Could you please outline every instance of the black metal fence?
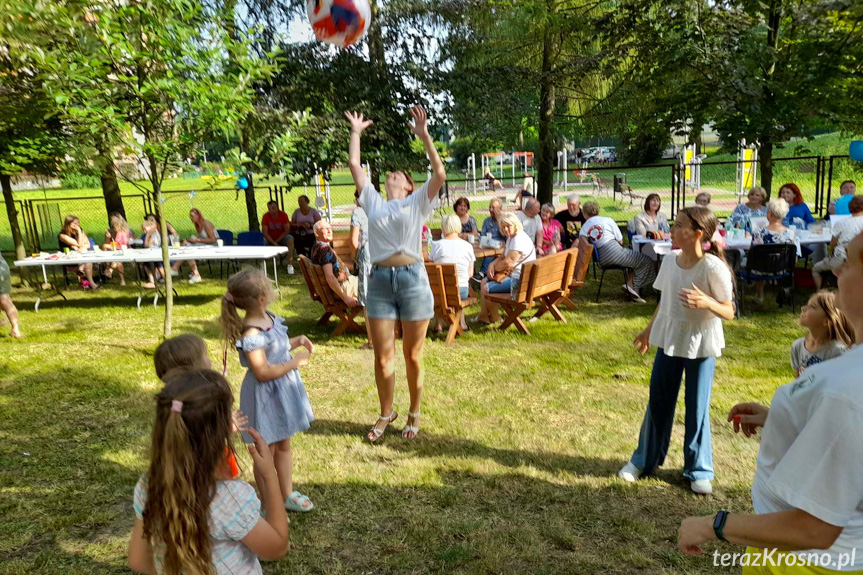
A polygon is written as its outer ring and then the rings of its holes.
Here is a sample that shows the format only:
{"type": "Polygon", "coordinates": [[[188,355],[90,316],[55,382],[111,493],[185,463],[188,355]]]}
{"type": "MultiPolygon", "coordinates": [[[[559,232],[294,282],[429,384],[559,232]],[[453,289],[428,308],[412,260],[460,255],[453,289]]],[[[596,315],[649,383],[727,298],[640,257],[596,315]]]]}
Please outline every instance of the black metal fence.
{"type": "MultiPolygon", "coordinates": [[[[711,194],[711,206],[719,216],[728,215],[745,195],[749,186],[741,186],[739,179],[745,163],[730,161],[685,165],[670,163],[639,166],[617,166],[601,165],[555,172],[553,189],[557,206],[563,206],[566,195],[575,194],[599,202],[602,213],[622,223],[641,211],[646,196],[652,193],[660,194],[663,212],[671,218],[680,208],[694,204],[696,193],[705,192],[711,194]],[[695,179],[697,187],[690,185],[695,179]]],[[[19,222],[28,250],[57,250],[57,237],[65,217],[70,214],[78,217],[84,230],[97,241],[101,241],[108,223],[104,199],[98,192],[79,194],[52,190],[43,192],[15,192],[15,201],[19,222]]],[[[846,179],[859,180],[863,177],[863,164],[854,162],[847,156],[807,156],[774,159],[773,191],[788,181],[798,184],[813,213],[825,215],[829,201],[837,199],[840,183],[846,179]]],[[[236,232],[247,230],[249,223],[245,193],[232,188],[186,191],[164,191],[162,208],[168,219],[185,238],[195,232],[187,214],[190,208],[196,207],[219,228],[236,232]]],[[[502,189],[483,179],[449,177],[442,192],[442,209],[435,216],[436,220],[462,195],[472,202],[471,210],[480,221],[485,218],[489,201],[496,196],[510,203],[522,185],[521,179],[508,177],[501,179],[502,189]]],[[[297,197],[306,194],[321,212],[328,207],[316,205],[316,191],[313,185],[289,188],[282,185],[259,185],[255,187],[256,221],[265,211],[267,202],[274,199],[289,215],[297,206],[297,197]]],[[[337,228],[347,227],[354,202],[354,184],[348,180],[329,182],[329,212],[337,228]]],[[[128,221],[137,231],[145,214],[155,211],[155,198],[148,192],[122,194],[128,221]]],[[[7,251],[14,249],[10,227],[6,215],[0,215],[0,250],[7,251]]]]}

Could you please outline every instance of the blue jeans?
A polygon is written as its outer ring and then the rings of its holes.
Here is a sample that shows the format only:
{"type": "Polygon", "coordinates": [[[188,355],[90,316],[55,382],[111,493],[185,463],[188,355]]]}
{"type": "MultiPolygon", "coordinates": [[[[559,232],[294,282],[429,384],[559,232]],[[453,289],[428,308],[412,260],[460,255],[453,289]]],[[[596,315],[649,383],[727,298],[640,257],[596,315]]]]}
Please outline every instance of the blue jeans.
{"type": "Polygon", "coordinates": [[[462,299],[466,299],[469,295],[469,288],[467,287],[460,287],[460,298],[462,299]]]}
{"type": "Polygon", "coordinates": [[[434,316],[434,299],[430,286],[424,263],[420,262],[409,265],[393,267],[373,265],[368,281],[368,287],[366,299],[366,310],[369,318],[414,321],[428,320],[434,316]]]}
{"type": "Polygon", "coordinates": [[[480,270],[480,271],[487,274],[487,270],[491,262],[494,261],[495,257],[484,257],[481,263],[480,270]]]}
{"type": "Polygon", "coordinates": [[[487,280],[488,293],[510,293],[511,288],[512,278],[507,276],[502,282],[498,282],[491,280],[487,280]]]}
{"type": "Polygon", "coordinates": [[[641,429],[637,448],[631,458],[631,462],[645,473],[650,473],[663,464],[669,447],[676,405],[682,378],[685,373],[685,395],[684,476],[691,480],[714,479],[709,413],[710,399],[716,361],[715,357],[691,359],[667,356],[662,349],[657,349],[650,382],[649,401],[641,429]]]}

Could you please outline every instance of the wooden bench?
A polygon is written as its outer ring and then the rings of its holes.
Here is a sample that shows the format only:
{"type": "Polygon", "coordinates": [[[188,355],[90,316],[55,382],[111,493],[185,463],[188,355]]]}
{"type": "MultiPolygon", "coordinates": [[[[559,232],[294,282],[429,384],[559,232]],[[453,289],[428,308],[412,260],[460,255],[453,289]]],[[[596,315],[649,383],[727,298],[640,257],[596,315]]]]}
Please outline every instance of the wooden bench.
{"type": "MultiPolygon", "coordinates": [[[[556,303],[562,304],[572,310],[576,310],[577,306],[572,300],[573,293],[584,286],[587,275],[589,271],[592,258],[592,246],[586,237],[580,237],[577,246],[565,251],[573,253],[574,261],[572,277],[568,287],[568,293],[556,303]]],[[[549,310],[541,308],[534,317],[539,317],[549,310]]]]}
{"type": "Polygon", "coordinates": [[[341,321],[333,332],[332,336],[338,336],[348,331],[355,333],[364,334],[365,330],[355,322],[355,317],[364,310],[363,306],[357,306],[353,308],[348,308],[341,298],[334,293],[327,282],[323,267],[315,264],[305,256],[299,255],[299,265],[313,301],[318,301],[323,305],[325,312],[318,321],[318,325],[325,325],[333,314],[341,321]]]}
{"type": "Polygon", "coordinates": [[[352,248],[350,240],[350,232],[333,233],[332,247],[337,255],[348,268],[350,271],[354,271],[355,266],[354,258],[352,254],[352,248]]]}
{"type": "Polygon", "coordinates": [[[435,314],[443,319],[449,327],[446,339],[446,344],[452,344],[456,336],[464,334],[461,326],[461,314],[464,309],[476,303],[477,299],[469,287],[469,297],[461,300],[456,264],[438,264],[426,261],[425,266],[429,279],[430,286],[434,297],[434,304],[435,314]]]}
{"type": "Polygon", "coordinates": [[[491,302],[501,305],[507,311],[507,316],[498,329],[504,330],[514,323],[518,330],[527,335],[531,334],[520,316],[525,310],[531,309],[538,300],[545,308],[557,321],[566,322],[556,304],[567,296],[575,259],[574,250],[570,249],[538,259],[523,265],[518,292],[513,299],[508,293],[486,295],[491,302]]]}

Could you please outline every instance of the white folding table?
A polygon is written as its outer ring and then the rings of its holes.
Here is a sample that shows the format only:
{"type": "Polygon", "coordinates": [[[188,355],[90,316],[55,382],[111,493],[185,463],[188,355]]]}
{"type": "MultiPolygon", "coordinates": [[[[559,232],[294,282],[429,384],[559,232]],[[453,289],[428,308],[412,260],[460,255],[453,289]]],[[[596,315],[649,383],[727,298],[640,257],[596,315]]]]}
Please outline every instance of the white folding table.
{"type": "MultiPolygon", "coordinates": [[[[670,253],[672,246],[671,240],[657,240],[649,239],[643,236],[637,235],[632,238],[633,247],[638,251],[656,260],[670,253]]],[[[808,245],[829,244],[832,237],[828,229],[827,233],[817,234],[811,234],[807,232],[796,232],[794,239],[798,249],[798,257],[800,253],[801,246],[808,245]]],[[[726,236],[727,250],[734,250],[747,251],[751,248],[752,242],[751,238],[737,237],[731,238],[726,236]]]]}
{"type": "MultiPolygon", "coordinates": [[[[66,300],[62,292],[47,280],[47,266],[76,266],[89,263],[94,264],[105,264],[114,262],[135,264],[152,263],[159,263],[163,261],[161,248],[147,248],[145,249],[128,249],[121,251],[99,251],[60,253],[45,256],[31,257],[13,262],[16,267],[41,267],[45,286],[49,285],[61,297],[66,300]]],[[[262,262],[264,273],[267,274],[267,260],[272,259],[274,288],[281,298],[281,291],[278,284],[277,260],[279,256],[288,252],[288,248],[281,246],[186,246],[169,249],[169,258],[173,261],[193,260],[200,261],[225,260],[257,260],[262,262]]],[[[139,277],[135,277],[139,287],[137,302],[138,309],[145,292],[139,277]]],[[[38,313],[44,289],[41,284],[35,307],[38,313]]],[[[161,292],[157,285],[153,302],[155,308],[161,292]]]]}

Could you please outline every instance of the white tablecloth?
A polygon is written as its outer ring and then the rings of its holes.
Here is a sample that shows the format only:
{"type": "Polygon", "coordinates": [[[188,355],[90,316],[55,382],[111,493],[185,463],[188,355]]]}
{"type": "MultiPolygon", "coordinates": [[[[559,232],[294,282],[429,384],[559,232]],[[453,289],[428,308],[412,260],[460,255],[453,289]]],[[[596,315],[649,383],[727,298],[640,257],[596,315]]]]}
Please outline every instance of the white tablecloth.
{"type": "MultiPolygon", "coordinates": [[[[670,240],[654,240],[641,236],[637,235],[632,237],[632,243],[635,250],[645,254],[655,260],[668,254],[672,248],[672,244],[670,240]]],[[[820,244],[829,244],[832,236],[829,231],[825,234],[811,234],[798,232],[795,238],[795,242],[798,249],[798,257],[801,253],[801,246],[806,245],[814,246],[820,244]]],[[[730,238],[726,237],[727,249],[732,249],[744,251],[748,251],[751,247],[752,242],[751,238],[730,238]]]]}
{"type": "MultiPolygon", "coordinates": [[[[61,253],[15,261],[14,265],[18,267],[61,266],[74,266],[89,263],[108,263],[112,262],[129,263],[153,263],[162,261],[162,252],[160,248],[149,248],[145,249],[127,249],[123,251],[98,251],[61,253]]],[[[281,246],[226,246],[221,248],[214,246],[190,246],[170,249],[169,256],[172,261],[191,260],[250,260],[271,259],[288,252],[288,248],[281,246]]]]}

